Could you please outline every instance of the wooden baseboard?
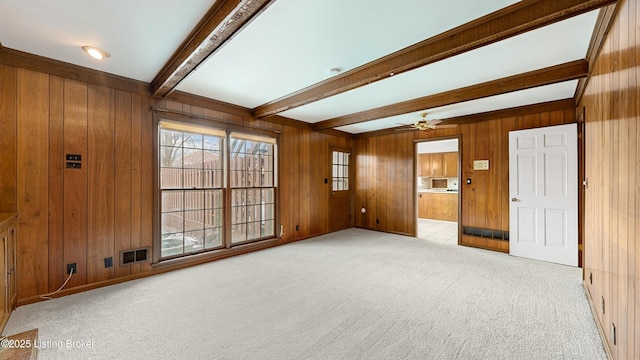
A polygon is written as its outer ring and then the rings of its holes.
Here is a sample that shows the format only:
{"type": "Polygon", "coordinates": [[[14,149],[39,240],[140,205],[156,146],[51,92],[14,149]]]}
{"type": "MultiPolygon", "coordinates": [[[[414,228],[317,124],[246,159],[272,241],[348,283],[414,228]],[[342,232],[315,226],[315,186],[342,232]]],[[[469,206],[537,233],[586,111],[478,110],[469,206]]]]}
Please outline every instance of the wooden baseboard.
{"type": "Polygon", "coordinates": [[[606,355],[609,360],[615,360],[611,352],[609,343],[606,338],[604,330],[599,320],[598,321],[597,311],[589,290],[585,282],[582,283],[586,298],[587,298],[592,315],[597,328],[601,338],[606,355]]]}
{"type": "Polygon", "coordinates": [[[505,253],[509,254],[509,250],[507,249],[492,247],[488,246],[484,246],[476,244],[472,244],[467,242],[461,242],[463,241],[459,242],[459,245],[464,246],[478,248],[482,249],[487,250],[505,253]]]}

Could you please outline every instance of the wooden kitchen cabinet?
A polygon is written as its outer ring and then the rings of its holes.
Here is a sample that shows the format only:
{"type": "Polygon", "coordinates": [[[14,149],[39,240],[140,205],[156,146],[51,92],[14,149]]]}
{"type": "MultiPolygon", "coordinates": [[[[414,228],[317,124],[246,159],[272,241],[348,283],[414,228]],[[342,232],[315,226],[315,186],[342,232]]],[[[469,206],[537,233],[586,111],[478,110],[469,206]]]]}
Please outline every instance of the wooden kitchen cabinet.
{"type": "Polygon", "coordinates": [[[427,218],[428,213],[427,212],[427,198],[425,195],[428,193],[419,193],[418,196],[418,217],[421,218],[427,218]]]}
{"type": "Polygon", "coordinates": [[[450,152],[448,153],[444,153],[443,157],[444,161],[444,177],[458,177],[458,152],[450,152]]]}
{"type": "Polygon", "coordinates": [[[418,159],[419,157],[420,169],[420,173],[419,171],[420,176],[425,177],[430,177],[431,175],[431,154],[419,154],[418,159]]]}
{"type": "Polygon", "coordinates": [[[458,176],[458,152],[451,152],[449,153],[436,153],[418,154],[418,160],[417,169],[419,176],[426,177],[454,177],[458,176]]]}
{"type": "Polygon", "coordinates": [[[431,175],[429,176],[436,177],[443,177],[444,175],[444,158],[443,153],[433,153],[432,152],[430,161],[431,169],[431,175]]]}
{"type": "Polygon", "coordinates": [[[454,192],[443,192],[439,193],[423,192],[418,195],[418,218],[458,222],[458,194],[454,192]]]}
{"type": "Polygon", "coordinates": [[[4,328],[10,313],[15,307],[17,299],[16,274],[16,214],[0,213],[0,308],[0,331],[4,328]]]}

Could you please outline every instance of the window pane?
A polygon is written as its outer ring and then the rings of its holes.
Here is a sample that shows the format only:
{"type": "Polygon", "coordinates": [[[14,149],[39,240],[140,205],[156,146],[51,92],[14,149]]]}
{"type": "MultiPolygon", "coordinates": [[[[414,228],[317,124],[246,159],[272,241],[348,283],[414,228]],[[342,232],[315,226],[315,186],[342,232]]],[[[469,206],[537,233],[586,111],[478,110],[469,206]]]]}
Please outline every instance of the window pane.
{"type": "Polygon", "coordinates": [[[168,146],[181,147],[182,141],[182,132],[166,130],[161,130],[160,133],[160,145],[168,146]]]}
{"type": "Polygon", "coordinates": [[[183,212],[171,212],[167,213],[162,213],[162,220],[161,233],[164,234],[183,232],[184,228],[184,223],[183,212]]]}
{"type": "Polygon", "coordinates": [[[161,256],[164,257],[172,256],[182,254],[184,253],[184,238],[183,233],[176,233],[172,234],[163,234],[161,244],[161,256]]]}
{"type": "Polygon", "coordinates": [[[160,165],[163,167],[169,167],[182,168],[182,148],[177,147],[160,146],[160,165]]]}
{"type": "Polygon", "coordinates": [[[264,222],[263,221],[261,237],[262,236],[263,237],[271,236],[275,235],[274,230],[274,221],[272,220],[268,220],[264,222]]]}
{"type": "Polygon", "coordinates": [[[203,171],[200,169],[183,169],[183,188],[202,188],[203,181],[203,171]]]}
{"type": "Polygon", "coordinates": [[[204,191],[184,191],[184,200],[185,198],[184,206],[185,210],[195,210],[204,209],[204,191]]]}
{"type": "Polygon", "coordinates": [[[222,235],[220,227],[215,229],[207,229],[205,232],[205,248],[209,249],[212,248],[220,247],[222,244],[222,235]]]}
{"type": "Polygon", "coordinates": [[[183,191],[164,191],[162,194],[162,212],[168,212],[181,211],[183,208],[183,191]]]}
{"type": "Polygon", "coordinates": [[[204,245],[204,231],[200,230],[201,231],[194,231],[186,232],[184,237],[185,241],[185,252],[196,252],[202,250],[204,245]]]}
{"type": "Polygon", "coordinates": [[[246,240],[246,226],[243,222],[242,224],[238,224],[232,225],[232,243],[242,242],[246,240]]]}
{"type": "Polygon", "coordinates": [[[251,222],[247,224],[247,240],[258,239],[261,237],[261,227],[259,222],[251,222]]]}
{"type": "Polygon", "coordinates": [[[215,150],[220,151],[222,148],[222,139],[218,137],[210,136],[204,136],[203,139],[203,148],[209,150],[215,150]]]}
{"type": "Polygon", "coordinates": [[[263,203],[273,203],[274,201],[274,189],[270,188],[272,189],[263,189],[261,190],[262,194],[262,199],[263,203]]]}
{"type": "Polygon", "coordinates": [[[201,134],[191,133],[185,132],[183,135],[183,148],[202,149],[203,147],[203,137],[201,134]]]}

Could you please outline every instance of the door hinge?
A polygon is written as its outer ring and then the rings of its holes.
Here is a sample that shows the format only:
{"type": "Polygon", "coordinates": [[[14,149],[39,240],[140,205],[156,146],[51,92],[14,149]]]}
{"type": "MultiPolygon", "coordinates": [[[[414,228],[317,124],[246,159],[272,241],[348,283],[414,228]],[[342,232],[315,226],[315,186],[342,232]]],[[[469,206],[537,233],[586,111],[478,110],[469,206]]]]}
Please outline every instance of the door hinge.
{"type": "Polygon", "coordinates": [[[584,182],[583,180],[583,185],[585,189],[588,189],[588,178],[585,178],[584,182]]]}

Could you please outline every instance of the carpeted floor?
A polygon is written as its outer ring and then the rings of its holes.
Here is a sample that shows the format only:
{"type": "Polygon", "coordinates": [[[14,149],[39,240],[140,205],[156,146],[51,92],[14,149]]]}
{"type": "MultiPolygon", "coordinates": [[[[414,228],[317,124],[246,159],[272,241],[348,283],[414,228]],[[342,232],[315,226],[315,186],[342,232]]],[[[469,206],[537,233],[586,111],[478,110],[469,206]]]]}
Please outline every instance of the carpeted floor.
{"type": "Polygon", "coordinates": [[[581,269],[512,257],[504,254],[358,229],[351,229],[300,242],[53,300],[21,307],[12,314],[3,334],[11,334],[39,327],[41,343],[49,348],[40,350],[39,359],[607,359],[581,285],[581,269]],[[67,347],[67,341],[76,342],[78,347],[67,347]],[[81,347],[81,341],[87,341],[90,346],[81,347]]]}

